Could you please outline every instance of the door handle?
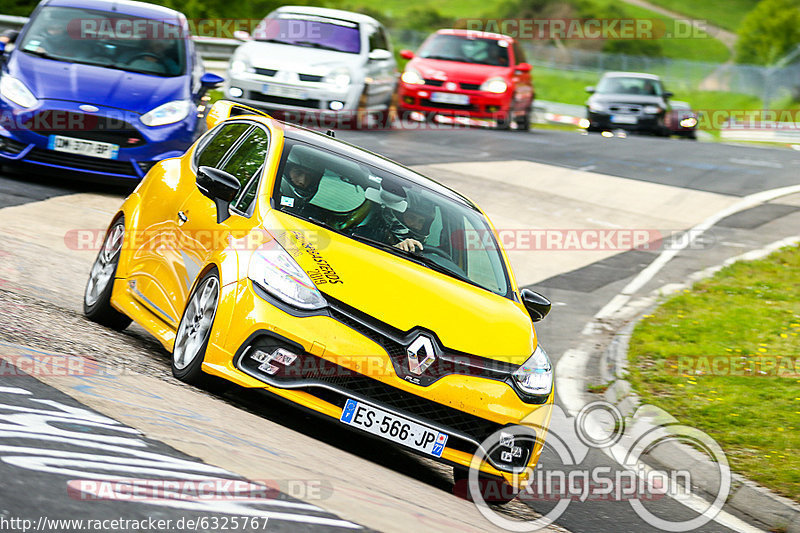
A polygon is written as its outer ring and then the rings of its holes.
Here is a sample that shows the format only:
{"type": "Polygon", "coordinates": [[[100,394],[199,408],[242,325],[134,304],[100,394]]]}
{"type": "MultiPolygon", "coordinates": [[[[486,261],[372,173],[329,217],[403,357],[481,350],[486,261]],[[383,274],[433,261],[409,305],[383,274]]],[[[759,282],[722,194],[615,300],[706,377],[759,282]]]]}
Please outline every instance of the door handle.
{"type": "Polygon", "coordinates": [[[186,222],[188,221],[188,217],[183,211],[179,211],[178,213],[179,225],[181,225],[186,222]]]}

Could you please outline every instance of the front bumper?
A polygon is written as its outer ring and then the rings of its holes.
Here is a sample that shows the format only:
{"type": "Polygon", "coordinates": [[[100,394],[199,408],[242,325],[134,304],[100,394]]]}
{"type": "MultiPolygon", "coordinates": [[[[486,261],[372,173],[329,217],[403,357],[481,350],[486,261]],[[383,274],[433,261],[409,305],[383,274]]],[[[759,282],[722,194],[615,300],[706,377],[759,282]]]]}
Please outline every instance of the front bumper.
{"type": "Polygon", "coordinates": [[[588,129],[593,130],[609,130],[622,129],[627,131],[642,132],[660,132],[662,127],[661,125],[663,121],[661,115],[639,114],[613,115],[611,113],[595,112],[590,111],[586,113],[590,124],[588,129]]]}
{"type": "Polygon", "coordinates": [[[211,342],[203,366],[204,371],[223,377],[246,387],[262,388],[307,408],[338,420],[348,398],[364,401],[450,435],[441,457],[425,456],[450,464],[468,467],[481,442],[499,429],[519,424],[533,430],[535,439],[525,451],[523,463],[503,463],[496,452],[482,469],[487,474],[510,479],[521,470],[535,465],[541,453],[553,403],[553,393],[538,404],[525,402],[507,382],[482,375],[449,374],[440,377],[427,386],[416,385],[400,378],[392,360],[390,343],[382,342],[377,331],[370,332],[333,304],[330,312],[301,316],[266,300],[249,280],[242,280],[230,292],[230,305],[218,311],[211,342]],[[274,376],[259,371],[257,362],[250,357],[255,349],[273,349],[276,345],[297,354],[297,360],[274,376]]]}
{"type": "Polygon", "coordinates": [[[141,179],[154,164],[163,159],[182,155],[194,140],[196,127],[199,123],[197,116],[191,115],[178,123],[156,127],[147,127],[140,123],[138,113],[128,112],[112,108],[99,108],[95,113],[86,113],[79,109],[80,102],[54,101],[41,100],[35,108],[21,109],[0,99],[0,111],[5,119],[0,124],[0,162],[11,165],[27,165],[49,171],[53,170],[105,178],[141,179]],[[109,159],[69,153],[50,149],[51,135],[106,142],[119,146],[117,158],[109,159]]]}
{"type": "Polygon", "coordinates": [[[509,91],[502,94],[495,94],[476,90],[467,90],[461,89],[453,91],[444,90],[443,88],[426,85],[410,85],[400,81],[398,92],[398,106],[401,111],[415,111],[426,114],[435,113],[446,115],[464,116],[477,119],[504,119],[512,109],[512,99],[509,91]],[[440,92],[463,95],[469,98],[469,104],[447,104],[430,101],[434,92],[440,92]]]}
{"type": "Polygon", "coordinates": [[[224,94],[227,99],[255,107],[280,110],[284,112],[306,113],[311,112],[351,112],[357,111],[364,84],[353,84],[341,89],[323,82],[303,82],[289,83],[276,81],[271,77],[250,73],[232,75],[229,71],[224,87],[224,94]],[[231,88],[236,88],[242,91],[241,96],[231,95],[231,88]],[[340,102],[343,106],[338,109],[331,109],[331,102],[340,102]]]}

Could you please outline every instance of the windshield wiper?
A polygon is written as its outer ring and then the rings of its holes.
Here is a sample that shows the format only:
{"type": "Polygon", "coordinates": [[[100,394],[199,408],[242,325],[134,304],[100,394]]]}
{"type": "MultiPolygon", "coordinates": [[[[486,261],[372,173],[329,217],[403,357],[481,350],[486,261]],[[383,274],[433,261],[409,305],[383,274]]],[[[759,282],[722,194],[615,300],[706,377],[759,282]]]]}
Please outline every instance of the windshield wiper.
{"type": "Polygon", "coordinates": [[[292,44],[303,46],[335,51],[341,51],[340,49],[329,45],[322,44],[317,42],[309,41],[296,41],[292,44]]]}
{"type": "Polygon", "coordinates": [[[428,55],[426,56],[420,56],[426,59],[446,60],[447,61],[458,61],[460,62],[464,60],[456,58],[451,57],[434,55],[428,55]]]}
{"type": "Polygon", "coordinates": [[[256,41],[261,42],[266,42],[280,44],[291,45],[295,44],[293,42],[289,42],[278,39],[272,38],[268,38],[264,39],[255,39],[256,41]]]}
{"type": "Polygon", "coordinates": [[[53,60],[62,61],[70,61],[69,58],[60,57],[51,55],[43,50],[32,50],[22,49],[23,52],[40,57],[53,60]]]}

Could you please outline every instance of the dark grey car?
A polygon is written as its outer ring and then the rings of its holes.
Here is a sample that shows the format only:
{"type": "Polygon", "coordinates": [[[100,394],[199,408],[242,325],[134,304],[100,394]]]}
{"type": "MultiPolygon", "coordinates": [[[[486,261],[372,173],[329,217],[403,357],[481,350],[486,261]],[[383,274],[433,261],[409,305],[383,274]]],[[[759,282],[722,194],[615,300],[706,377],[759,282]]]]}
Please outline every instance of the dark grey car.
{"type": "Polygon", "coordinates": [[[666,117],[670,109],[669,99],[673,94],[665,90],[659,77],[651,74],[624,72],[611,72],[604,74],[597,86],[585,88],[591,95],[586,104],[588,124],[587,131],[601,131],[619,129],[649,133],[668,137],[670,132],[666,124],[666,117]]]}

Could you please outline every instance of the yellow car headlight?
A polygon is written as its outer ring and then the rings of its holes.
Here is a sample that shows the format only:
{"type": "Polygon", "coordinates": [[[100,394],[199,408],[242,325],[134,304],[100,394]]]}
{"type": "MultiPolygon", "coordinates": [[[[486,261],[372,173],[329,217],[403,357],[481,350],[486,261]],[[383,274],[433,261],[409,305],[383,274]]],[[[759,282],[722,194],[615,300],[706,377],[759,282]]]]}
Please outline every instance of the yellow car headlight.
{"type": "Polygon", "coordinates": [[[273,240],[257,248],[250,260],[248,271],[248,276],[253,282],[273,296],[295,307],[310,310],[320,309],[326,306],[326,301],[306,273],[283,247],[277,241],[273,240]]]}
{"type": "Polygon", "coordinates": [[[513,373],[513,377],[516,384],[524,393],[532,395],[541,396],[549,395],[552,389],[553,381],[553,372],[551,363],[547,354],[541,346],[537,346],[537,348],[528,360],[518,369],[513,373]]]}

